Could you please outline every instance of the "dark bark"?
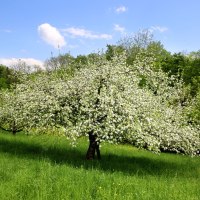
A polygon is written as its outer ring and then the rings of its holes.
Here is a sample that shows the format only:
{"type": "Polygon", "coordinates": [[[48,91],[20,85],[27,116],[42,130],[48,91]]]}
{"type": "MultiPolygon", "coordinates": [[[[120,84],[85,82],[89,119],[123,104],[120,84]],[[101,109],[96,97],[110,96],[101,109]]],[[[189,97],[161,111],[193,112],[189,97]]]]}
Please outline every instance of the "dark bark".
{"type": "Polygon", "coordinates": [[[97,159],[100,160],[101,158],[99,146],[98,142],[96,140],[97,136],[95,134],[91,133],[89,133],[89,147],[86,155],[86,159],[89,160],[93,160],[95,157],[95,151],[97,154],[97,159]]]}
{"type": "Polygon", "coordinates": [[[15,130],[12,130],[12,134],[15,135],[16,135],[17,131],[18,130],[13,129],[15,130]]]}

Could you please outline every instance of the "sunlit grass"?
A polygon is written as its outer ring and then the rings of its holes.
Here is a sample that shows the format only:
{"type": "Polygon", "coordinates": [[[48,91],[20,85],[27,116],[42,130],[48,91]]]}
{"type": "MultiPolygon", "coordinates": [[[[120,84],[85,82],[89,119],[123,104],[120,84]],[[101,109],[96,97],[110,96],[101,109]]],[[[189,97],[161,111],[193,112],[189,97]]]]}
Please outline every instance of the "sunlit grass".
{"type": "Polygon", "coordinates": [[[80,139],[77,148],[71,147],[66,139],[62,137],[48,136],[27,136],[22,134],[15,136],[5,133],[0,133],[0,200],[6,200],[10,199],[15,200],[60,200],[64,199],[75,200],[113,199],[120,200],[136,199],[140,200],[147,199],[152,200],[156,199],[193,200],[200,200],[200,194],[199,184],[200,176],[200,158],[193,158],[185,156],[170,154],[165,154],[157,155],[143,150],[139,150],[129,145],[117,145],[103,144],[102,149],[102,161],[86,161],[85,156],[88,144],[85,138],[80,139]]]}

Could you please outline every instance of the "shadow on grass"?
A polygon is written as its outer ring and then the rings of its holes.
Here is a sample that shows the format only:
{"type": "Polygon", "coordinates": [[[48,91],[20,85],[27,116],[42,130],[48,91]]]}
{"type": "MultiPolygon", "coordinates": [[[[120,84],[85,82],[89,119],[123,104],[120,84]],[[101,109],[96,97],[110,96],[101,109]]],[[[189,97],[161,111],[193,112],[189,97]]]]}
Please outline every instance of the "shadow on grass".
{"type": "Polygon", "coordinates": [[[41,144],[30,143],[30,140],[25,141],[21,141],[17,139],[12,140],[4,138],[0,138],[0,152],[6,153],[21,158],[32,159],[36,160],[45,159],[49,160],[55,164],[63,164],[71,166],[77,168],[83,168],[89,170],[93,169],[111,173],[115,172],[119,172],[130,175],[137,175],[141,176],[146,175],[161,176],[174,176],[178,174],[181,168],[182,172],[189,169],[187,165],[184,166],[178,163],[168,161],[167,159],[161,159],[160,156],[151,158],[149,155],[140,157],[136,156],[126,156],[113,154],[103,153],[101,161],[94,160],[90,161],[85,160],[85,154],[87,149],[85,149],[85,153],[82,149],[58,146],[44,146],[41,144]]]}

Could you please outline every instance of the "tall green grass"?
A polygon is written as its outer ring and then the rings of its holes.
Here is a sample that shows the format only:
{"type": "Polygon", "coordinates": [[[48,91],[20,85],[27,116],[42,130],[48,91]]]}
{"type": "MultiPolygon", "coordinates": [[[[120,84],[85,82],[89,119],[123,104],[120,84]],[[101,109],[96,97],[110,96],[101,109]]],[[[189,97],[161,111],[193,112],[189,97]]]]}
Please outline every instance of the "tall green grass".
{"type": "Polygon", "coordinates": [[[148,200],[155,200],[159,199],[166,200],[200,200],[200,157],[193,158],[185,156],[170,154],[165,154],[157,155],[143,150],[139,150],[129,145],[117,145],[103,144],[101,149],[102,157],[102,161],[86,161],[85,158],[88,142],[85,138],[80,139],[77,148],[73,148],[65,138],[52,136],[29,136],[21,134],[15,136],[1,132],[0,135],[0,200],[63,200],[67,199],[72,200],[92,200],[97,199],[102,200],[106,199],[127,200],[148,200]]]}

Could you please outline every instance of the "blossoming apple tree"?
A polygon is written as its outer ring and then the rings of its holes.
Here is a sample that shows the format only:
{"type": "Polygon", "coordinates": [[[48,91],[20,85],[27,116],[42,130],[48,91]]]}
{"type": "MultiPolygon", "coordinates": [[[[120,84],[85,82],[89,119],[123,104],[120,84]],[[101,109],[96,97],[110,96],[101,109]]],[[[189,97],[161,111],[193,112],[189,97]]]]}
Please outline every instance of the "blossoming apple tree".
{"type": "MultiPolygon", "coordinates": [[[[188,123],[186,118],[184,106],[180,104],[183,95],[182,84],[173,77],[169,78],[166,74],[161,71],[152,70],[154,63],[154,57],[143,52],[137,56],[132,66],[127,65],[125,54],[116,55],[109,62],[105,59],[101,59],[96,63],[88,64],[88,68],[83,68],[76,72],[74,76],[66,80],[45,74],[39,75],[33,80],[26,81],[25,83],[17,85],[15,92],[18,103],[14,104],[15,108],[12,111],[16,121],[22,123],[24,128],[29,129],[35,127],[57,127],[64,132],[68,139],[75,143],[77,138],[81,136],[89,136],[90,144],[86,155],[87,159],[93,159],[96,149],[98,158],[100,158],[99,143],[106,141],[113,143],[122,143],[127,142],[135,146],[147,149],[158,153],[161,150],[165,150],[194,155],[198,153],[200,145],[200,140],[199,127],[195,127],[188,123]]],[[[12,107],[12,103],[10,104],[5,103],[3,116],[6,112],[10,112],[9,107],[12,107]]],[[[186,101],[185,107],[188,105],[186,101]]]]}

